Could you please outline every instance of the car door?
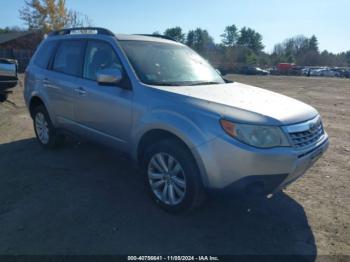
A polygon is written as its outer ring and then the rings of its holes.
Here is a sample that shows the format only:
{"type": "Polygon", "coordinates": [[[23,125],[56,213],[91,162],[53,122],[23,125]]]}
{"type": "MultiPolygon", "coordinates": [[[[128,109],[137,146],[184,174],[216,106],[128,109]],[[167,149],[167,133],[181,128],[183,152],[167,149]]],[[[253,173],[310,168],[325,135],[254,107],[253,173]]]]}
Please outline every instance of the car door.
{"type": "Polygon", "coordinates": [[[127,145],[132,123],[132,110],[133,94],[132,90],[124,87],[123,86],[128,80],[119,58],[111,45],[107,42],[96,40],[89,40],[86,47],[84,63],[83,76],[78,92],[75,93],[76,99],[76,103],[74,103],[74,117],[80,128],[80,132],[91,137],[96,140],[110,145],[111,143],[117,146],[122,150],[127,149],[127,145]],[[120,84],[113,86],[100,85],[96,80],[96,74],[100,69],[117,68],[123,70],[124,78],[120,84]]]}
{"type": "Polygon", "coordinates": [[[56,123],[59,127],[65,127],[70,129],[74,126],[73,107],[75,96],[75,90],[80,86],[79,81],[82,75],[83,65],[83,59],[85,44],[85,40],[63,40],[59,42],[55,55],[51,61],[50,70],[47,71],[43,82],[48,94],[50,105],[53,113],[55,117],[56,123]]]}

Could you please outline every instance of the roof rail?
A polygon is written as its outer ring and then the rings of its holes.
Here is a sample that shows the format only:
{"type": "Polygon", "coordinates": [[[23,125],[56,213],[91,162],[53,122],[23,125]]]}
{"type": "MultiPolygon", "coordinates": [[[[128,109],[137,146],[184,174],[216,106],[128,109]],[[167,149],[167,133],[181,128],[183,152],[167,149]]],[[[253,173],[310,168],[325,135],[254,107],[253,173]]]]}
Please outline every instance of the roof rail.
{"type": "Polygon", "coordinates": [[[47,37],[56,36],[68,35],[75,31],[97,31],[97,34],[112,36],[116,36],[109,30],[104,28],[94,27],[76,27],[74,28],[70,28],[59,30],[52,32],[47,37]]]}
{"type": "Polygon", "coordinates": [[[176,42],[177,42],[175,39],[169,36],[157,34],[135,34],[138,35],[142,36],[155,37],[160,38],[173,41],[176,42]]]}

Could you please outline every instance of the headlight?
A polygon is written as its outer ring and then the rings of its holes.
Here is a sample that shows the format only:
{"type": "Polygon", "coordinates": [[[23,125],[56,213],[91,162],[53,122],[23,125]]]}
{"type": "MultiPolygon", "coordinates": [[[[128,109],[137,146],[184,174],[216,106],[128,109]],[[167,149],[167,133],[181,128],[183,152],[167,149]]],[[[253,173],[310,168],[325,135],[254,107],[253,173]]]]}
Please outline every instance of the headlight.
{"type": "Polygon", "coordinates": [[[220,123],[225,132],[232,137],[244,143],[255,147],[262,148],[269,148],[283,146],[290,146],[288,140],[283,132],[280,127],[272,126],[263,126],[244,124],[235,123],[222,119],[221,118],[220,123]]]}

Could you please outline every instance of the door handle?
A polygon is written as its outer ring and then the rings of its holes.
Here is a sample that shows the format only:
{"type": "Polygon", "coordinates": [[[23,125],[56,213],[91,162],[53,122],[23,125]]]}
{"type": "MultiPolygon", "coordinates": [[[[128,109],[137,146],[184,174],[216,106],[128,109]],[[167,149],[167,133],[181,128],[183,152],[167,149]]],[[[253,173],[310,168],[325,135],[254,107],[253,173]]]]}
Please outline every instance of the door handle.
{"type": "Polygon", "coordinates": [[[44,78],[43,81],[43,83],[48,85],[49,84],[52,82],[47,78],[44,78]]]}
{"type": "Polygon", "coordinates": [[[79,88],[75,88],[74,91],[78,93],[78,94],[83,96],[87,94],[86,90],[84,88],[80,87],[79,88]]]}
{"type": "Polygon", "coordinates": [[[58,86],[53,82],[47,78],[44,78],[43,81],[44,86],[46,86],[48,88],[59,90],[60,90],[60,87],[58,86]]]}

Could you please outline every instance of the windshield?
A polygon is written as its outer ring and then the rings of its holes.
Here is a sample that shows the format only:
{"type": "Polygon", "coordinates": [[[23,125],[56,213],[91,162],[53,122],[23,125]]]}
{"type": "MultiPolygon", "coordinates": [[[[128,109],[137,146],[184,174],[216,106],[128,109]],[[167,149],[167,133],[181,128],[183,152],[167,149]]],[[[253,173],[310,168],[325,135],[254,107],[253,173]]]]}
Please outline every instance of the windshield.
{"type": "Polygon", "coordinates": [[[139,78],[143,83],[153,85],[172,85],[176,86],[185,85],[220,84],[225,82],[219,74],[209,63],[188,47],[180,45],[146,41],[120,41],[120,43],[139,78]]]}

